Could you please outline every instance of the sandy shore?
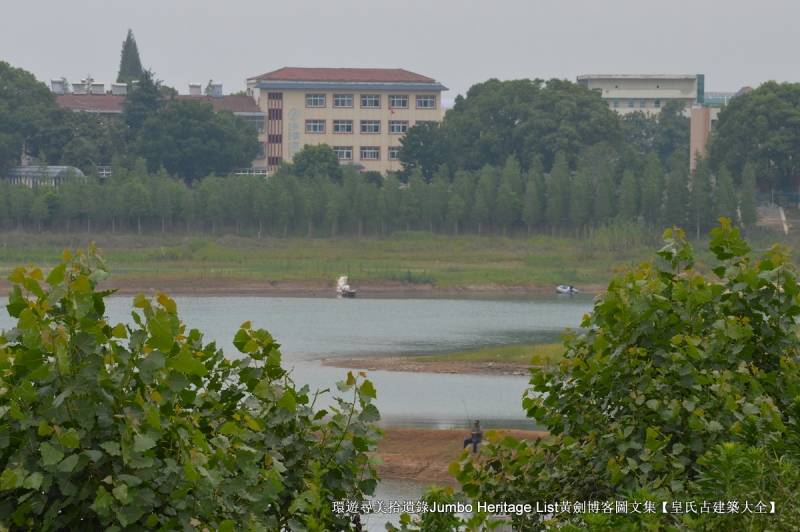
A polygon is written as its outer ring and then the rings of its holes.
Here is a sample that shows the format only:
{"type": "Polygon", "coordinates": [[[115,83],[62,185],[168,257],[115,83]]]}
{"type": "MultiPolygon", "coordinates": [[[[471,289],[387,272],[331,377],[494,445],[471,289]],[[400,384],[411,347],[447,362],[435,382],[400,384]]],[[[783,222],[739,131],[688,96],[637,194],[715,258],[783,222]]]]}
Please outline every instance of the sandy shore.
{"type": "MultiPolygon", "coordinates": [[[[116,289],[118,294],[124,295],[147,294],[162,292],[177,296],[265,296],[288,297],[336,297],[333,283],[321,281],[275,281],[220,277],[185,277],[123,276],[110,278],[100,286],[104,289],[116,289]]],[[[430,284],[415,284],[392,281],[358,283],[358,296],[373,297],[507,297],[550,294],[554,293],[554,286],[533,284],[525,285],[501,285],[497,284],[450,286],[443,287],[430,284]]],[[[589,294],[598,294],[604,289],[604,285],[583,285],[577,287],[583,292],[589,294]]],[[[0,293],[7,293],[10,283],[4,278],[0,278],[0,293]]]]}
{"type": "Polygon", "coordinates": [[[457,360],[449,361],[438,360],[434,361],[427,361],[424,357],[408,356],[391,357],[337,358],[327,358],[322,360],[323,365],[334,367],[372,371],[393,371],[419,373],[471,374],[510,375],[527,376],[531,365],[505,362],[477,361],[461,361],[457,360]]]}
{"type": "MultiPolygon", "coordinates": [[[[442,484],[457,484],[447,471],[449,464],[458,459],[462,451],[463,441],[469,434],[468,429],[413,429],[391,428],[385,430],[384,438],[378,445],[378,455],[383,462],[378,468],[381,477],[391,479],[403,479],[442,484]]],[[[492,431],[522,439],[532,439],[544,436],[545,432],[507,429],[499,429],[492,431]]]]}

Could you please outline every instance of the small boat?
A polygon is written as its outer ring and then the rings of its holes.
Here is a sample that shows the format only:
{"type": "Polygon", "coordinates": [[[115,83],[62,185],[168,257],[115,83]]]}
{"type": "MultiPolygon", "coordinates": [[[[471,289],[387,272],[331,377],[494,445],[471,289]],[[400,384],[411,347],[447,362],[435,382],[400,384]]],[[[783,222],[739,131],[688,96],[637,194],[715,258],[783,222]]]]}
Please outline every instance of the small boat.
{"type": "Polygon", "coordinates": [[[578,289],[571,285],[556,285],[556,292],[559,294],[563,294],[570,295],[580,293],[578,289]]]}
{"type": "Polygon", "coordinates": [[[351,288],[348,280],[348,276],[340,276],[337,281],[336,291],[338,297],[348,298],[352,298],[356,297],[356,290],[351,288]]]}

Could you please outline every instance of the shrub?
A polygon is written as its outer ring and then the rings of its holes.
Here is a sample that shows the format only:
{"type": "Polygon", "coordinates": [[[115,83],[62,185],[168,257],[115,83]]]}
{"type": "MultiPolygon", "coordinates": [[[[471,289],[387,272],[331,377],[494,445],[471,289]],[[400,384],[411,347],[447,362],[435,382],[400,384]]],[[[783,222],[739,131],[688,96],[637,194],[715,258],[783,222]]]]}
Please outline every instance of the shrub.
{"type": "Polygon", "coordinates": [[[549,436],[539,441],[493,440],[476,460],[465,454],[452,468],[466,495],[476,500],[521,502],[586,501],[657,501],[658,513],[628,515],[559,513],[544,522],[544,514],[514,516],[515,527],[526,530],[558,525],[566,529],[629,530],[676,528],[727,530],[737,527],[783,530],[800,528],[800,514],[796,494],[800,488],[800,349],[796,321],[800,311],[800,288],[786,251],[776,246],[756,260],[750,257],[749,246],[724,218],[720,227],[712,230],[710,248],[717,261],[712,270],[716,278],[707,278],[693,269],[693,253],[681,230],[668,230],[658,258],[612,280],[581,325],[585,332],[567,339],[564,359],[557,368],[533,368],[530,388],[523,402],[529,416],[547,428],[549,436]],[[660,501],[704,501],[775,501],[777,514],[763,515],[660,514],[660,501]]]}
{"type": "Polygon", "coordinates": [[[18,323],[0,339],[0,528],[49,530],[200,529],[357,529],[359,515],[332,513],[333,500],[360,500],[375,489],[377,475],[366,454],[374,448],[378,432],[373,423],[380,417],[372,401],[376,394],[371,382],[350,374],[338,388],[352,399],[337,398],[327,411],[314,406],[321,393],[310,394],[308,387],[297,387],[282,366],[279,346],[269,334],[244,322],[233,341],[242,357],[228,360],[214,343],[204,344],[201,332],[188,329],[179,319],[175,302],[161,293],[153,300],[137,295],[130,325],[107,323],[104,300],[111,293],[95,287],[107,275],[101,259],[92,248],[85,254],[69,255],[45,277],[39,268],[18,268],[12,272],[8,312],[18,323]]]}

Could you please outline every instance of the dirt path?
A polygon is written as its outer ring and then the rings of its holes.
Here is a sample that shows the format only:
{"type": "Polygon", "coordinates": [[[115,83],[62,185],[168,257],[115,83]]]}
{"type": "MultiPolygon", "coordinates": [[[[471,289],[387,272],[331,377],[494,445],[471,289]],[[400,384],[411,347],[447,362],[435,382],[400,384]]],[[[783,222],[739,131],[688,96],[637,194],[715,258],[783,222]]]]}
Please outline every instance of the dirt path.
{"type": "Polygon", "coordinates": [[[386,371],[458,374],[511,375],[525,376],[529,374],[530,365],[518,363],[482,361],[446,361],[440,360],[428,361],[421,357],[406,357],[375,357],[353,358],[328,358],[322,360],[323,365],[334,367],[372,371],[386,371]]]}
{"type": "MultiPolygon", "coordinates": [[[[450,463],[458,459],[462,451],[463,440],[469,435],[468,429],[413,429],[391,428],[385,430],[384,438],[378,445],[378,454],[383,462],[378,469],[382,478],[403,479],[442,484],[455,484],[456,482],[449,474],[447,470],[450,463]]],[[[491,432],[496,432],[522,439],[532,439],[542,437],[545,432],[508,429],[499,429],[491,432]]]]}

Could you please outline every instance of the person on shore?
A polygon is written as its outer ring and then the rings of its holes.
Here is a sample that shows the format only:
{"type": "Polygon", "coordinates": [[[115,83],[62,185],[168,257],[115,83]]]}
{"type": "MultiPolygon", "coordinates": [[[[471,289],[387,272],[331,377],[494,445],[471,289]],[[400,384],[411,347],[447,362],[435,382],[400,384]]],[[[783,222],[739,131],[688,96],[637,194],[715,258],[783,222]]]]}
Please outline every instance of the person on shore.
{"type": "Polygon", "coordinates": [[[482,440],[483,432],[482,432],[479,420],[475,420],[471,432],[470,436],[465,440],[462,448],[466,448],[470,444],[472,444],[472,452],[476,454],[478,449],[478,445],[482,440]]]}

